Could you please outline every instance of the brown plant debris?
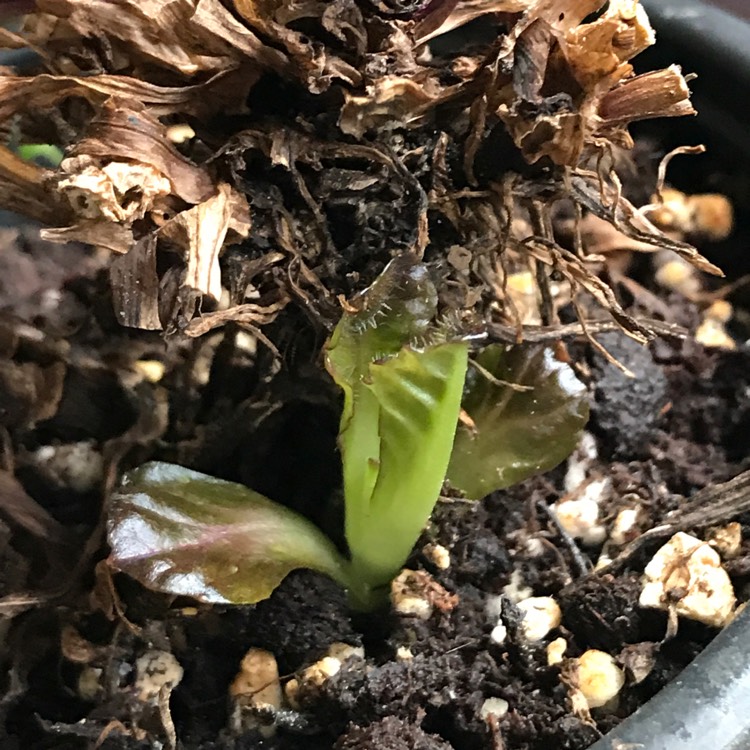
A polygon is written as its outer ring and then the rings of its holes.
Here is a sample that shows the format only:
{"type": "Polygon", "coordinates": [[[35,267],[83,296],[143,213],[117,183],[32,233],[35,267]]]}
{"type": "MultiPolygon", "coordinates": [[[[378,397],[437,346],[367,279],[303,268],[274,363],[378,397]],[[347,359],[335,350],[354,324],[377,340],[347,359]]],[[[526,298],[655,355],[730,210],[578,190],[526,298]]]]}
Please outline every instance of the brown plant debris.
{"type": "Polygon", "coordinates": [[[610,223],[621,248],[671,250],[704,272],[720,273],[690,246],[664,233],[628,200],[614,166],[632,144],[627,125],[645,118],[694,114],[684,76],[676,66],[636,76],[630,61],[655,40],[639,0],[246,0],[121,0],[38,0],[22,31],[0,41],[16,48],[21,38],[43,55],[36,71],[0,75],[0,121],[16,141],[58,144],[65,152],[54,171],[23,162],[8,149],[0,150],[0,204],[43,221],[46,240],[86,242],[110,254],[112,295],[117,318],[124,326],[198,334],[233,320],[254,331],[270,323],[289,301],[298,305],[325,331],[339,315],[335,299],[369,283],[393,255],[412,251],[424,256],[439,277],[442,307],[459,330],[477,332],[489,325],[514,327],[519,340],[529,320],[555,330],[558,307],[571,302],[581,321],[595,305],[605,309],[634,339],[647,340],[655,330],[627,313],[599,274],[604,259],[585,244],[594,218],[610,223]],[[529,273],[527,302],[521,315],[507,280],[529,273]]]}

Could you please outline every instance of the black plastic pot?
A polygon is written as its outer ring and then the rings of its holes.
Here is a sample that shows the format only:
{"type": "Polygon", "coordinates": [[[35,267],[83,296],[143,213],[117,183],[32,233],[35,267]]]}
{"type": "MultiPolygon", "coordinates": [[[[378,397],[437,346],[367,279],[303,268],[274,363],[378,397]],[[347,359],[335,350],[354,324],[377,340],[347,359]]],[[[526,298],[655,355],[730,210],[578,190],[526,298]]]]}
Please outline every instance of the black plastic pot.
{"type": "Polygon", "coordinates": [[[606,736],[593,745],[590,750],[747,750],[750,746],[750,607],[746,609],[712,641],[709,645],[673,682],[606,736]]]}
{"type": "Polygon", "coordinates": [[[694,104],[699,113],[699,128],[710,132],[714,139],[720,139],[736,153],[750,156],[750,109],[745,98],[750,89],[750,2],[741,0],[743,17],[728,12],[719,6],[733,7],[741,4],[731,0],[641,0],[657,33],[657,44],[638,59],[653,67],[679,63],[685,73],[694,73],[697,77],[690,84],[694,104]]]}

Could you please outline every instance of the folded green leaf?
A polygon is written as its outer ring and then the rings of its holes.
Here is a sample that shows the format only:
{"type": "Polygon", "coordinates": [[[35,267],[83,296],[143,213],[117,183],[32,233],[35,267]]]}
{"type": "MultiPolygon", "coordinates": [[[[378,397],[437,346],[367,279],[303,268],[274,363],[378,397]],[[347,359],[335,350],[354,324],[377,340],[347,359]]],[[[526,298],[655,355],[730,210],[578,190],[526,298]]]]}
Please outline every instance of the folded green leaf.
{"type": "MultiPolygon", "coordinates": [[[[363,430],[371,430],[378,442],[379,450],[377,461],[372,463],[378,470],[370,493],[357,497],[351,489],[346,496],[346,537],[351,551],[354,575],[376,586],[386,584],[404,563],[428,519],[439,496],[449,459],[460,406],[468,355],[468,345],[462,342],[439,344],[423,351],[403,350],[394,358],[382,363],[373,363],[370,368],[370,382],[363,384],[377,405],[376,420],[355,407],[350,426],[363,422],[363,430]]],[[[341,436],[344,461],[360,461],[359,444],[350,440],[348,431],[341,436]]]]}
{"type": "Polygon", "coordinates": [[[426,341],[437,310],[437,295],[425,266],[406,254],[395,258],[371,287],[352,301],[337,327],[327,348],[327,368],[344,392],[345,400],[339,435],[343,464],[346,511],[346,537],[352,555],[352,576],[373,588],[387,583],[404,562],[437,501],[450,455],[467,365],[468,345],[464,342],[431,344],[426,341]]]}
{"type": "Polygon", "coordinates": [[[402,255],[395,257],[370,287],[350,301],[326,348],[326,367],[344,393],[344,404],[340,425],[339,441],[342,451],[345,494],[348,514],[350,508],[368,504],[379,472],[380,440],[378,432],[379,408],[375,394],[365,386],[372,362],[394,356],[409,342],[425,335],[437,309],[437,293],[425,267],[412,256],[402,255]],[[357,419],[352,419],[356,402],[357,419]]]}
{"type": "Polygon", "coordinates": [[[185,595],[207,602],[253,603],[268,597],[291,570],[304,567],[322,572],[346,584],[346,564],[334,546],[312,523],[290,510],[241,485],[213,478],[175,465],[153,462],[129,472],[113,495],[108,523],[109,542],[112,549],[109,561],[113,567],[127,573],[149,588],[177,595],[185,595]]]}
{"type": "Polygon", "coordinates": [[[458,426],[447,475],[449,483],[470,498],[479,499],[496,490],[504,488],[523,480],[536,473],[551,469],[567,457],[576,445],[588,418],[588,404],[584,388],[569,366],[557,360],[550,349],[539,347],[520,346],[507,348],[494,344],[486,348],[477,359],[477,363],[495,379],[495,383],[478,369],[470,368],[467,377],[463,408],[475,424],[473,431],[463,423],[458,426]],[[530,389],[520,391],[497,381],[519,385],[530,389]]]}

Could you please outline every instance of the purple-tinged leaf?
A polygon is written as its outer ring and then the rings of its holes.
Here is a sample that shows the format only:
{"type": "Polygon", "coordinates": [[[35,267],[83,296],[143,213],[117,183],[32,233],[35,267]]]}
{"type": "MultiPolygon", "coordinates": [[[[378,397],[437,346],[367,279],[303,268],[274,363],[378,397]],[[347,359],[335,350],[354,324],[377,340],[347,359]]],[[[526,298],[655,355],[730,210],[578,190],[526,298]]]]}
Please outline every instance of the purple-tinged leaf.
{"type": "Polygon", "coordinates": [[[448,483],[472,499],[479,499],[496,490],[510,486],[540,472],[553,468],[572,452],[588,419],[588,403],[585,389],[568,365],[555,359],[552,350],[537,346],[523,346],[505,347],[494,345],[486,348],[476,359],[481,369],[469,367],[462,406],[474,424],[474,430],[461,423],[457,430],[447,476],[448,483]],[[502,383],[516,384],[528,390],[518,390],[502,383]]]}
{"type": "Polygon", "coordinates": [[[113,494],[108,524],[111,566],[128,574],[149,588],[176,595],[186,595],[205,602],[224,603],[253,603],[268,597],[290,571],[302,567],[317,570],[345,583],[345,563],[332,543],[307,519],[241,485],[221,480],[175,465],[155,462],[144,465],[126,474],[120,486],[113,494]]]}

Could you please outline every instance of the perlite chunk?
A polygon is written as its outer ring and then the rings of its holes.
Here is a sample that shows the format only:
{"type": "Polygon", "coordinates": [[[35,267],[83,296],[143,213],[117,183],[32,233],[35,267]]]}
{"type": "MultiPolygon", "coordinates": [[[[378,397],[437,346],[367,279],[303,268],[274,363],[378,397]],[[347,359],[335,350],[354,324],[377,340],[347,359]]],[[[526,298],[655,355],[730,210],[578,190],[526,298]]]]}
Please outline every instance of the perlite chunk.
{"type": "Polygon", "coordinates": [[[728,623],[734,609],[736,600],[732,584],[727,573],[722,566],[719,555],[709,544],[683,532],[678,532],[663,546],[656,553],[646,567],[639,603],[641,607],[669,610],[672,606],[678,615],[716,627],[721,627],[728,623]]]}

